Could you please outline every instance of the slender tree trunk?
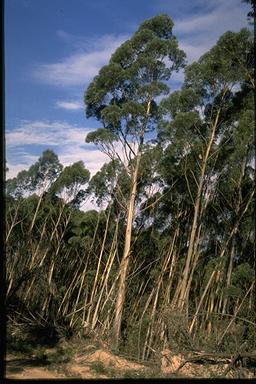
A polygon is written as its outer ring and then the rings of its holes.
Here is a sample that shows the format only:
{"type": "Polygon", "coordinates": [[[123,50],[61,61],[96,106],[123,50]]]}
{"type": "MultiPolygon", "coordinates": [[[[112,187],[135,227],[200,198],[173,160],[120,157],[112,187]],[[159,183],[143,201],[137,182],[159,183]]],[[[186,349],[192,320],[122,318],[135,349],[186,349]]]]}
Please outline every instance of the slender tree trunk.
{"type": "Polygon", "coordinates": [[[79,280],[79,276],[80,268],[83,262],[84,261],[80,261],[80,263],[77,267],[74,275],[63,297],[58,309],[57,314],[58,316],[61,312],[62,309],[62,314],[66,313],[65,312],[63,309],[64,305],[65,302],[69,302],[69,300],[71,296],[72,291],[76,285],[79,280]]]}
{"type": "Polygon", "coordinates": [[[200,301],[197,307],[197,309],[190,326],[189,329],[189,333],[191,333],[195,324],[197,317],[203,303],[204,299],[211,284],[216,273],[216,270],[214,270],[211,275],[205,288],[203,293],[202,294],[200,301]]]}
{"type": "MultiPolygon", "coordinates": [[[[14,227],[20,223],[24,220],[24,216],[21,220],[17,220],[19,210],[20,206],[20,204],[18,201],[17,207],[15,209],[14,217],[11,218],[11,222],[9,226],[9,229],[7,229],[8,227],[8,222],[7,213],[6,216],[6,230],[7,228],[5,242],[7,244],[9,238],[14,227]]],[[[11,217],[11,214],[10,215],[11,217]]]]}
{"type": "Polygon", "coordinates": [[[238,314],[240,310],[251,290],[252,290],[255,283],[255,281],[253,281],[251,285],[247,291],[240,304],[236,310],[235,311],[234,315],[230,321],[228,325],[220,337],[218,341],[217,345],[220,345],[224,337],[233,323],[236,319],[237,315],[238,314]]]}
{"type": "Polygon", "coordinates": [[[147,332],[145,340],[144,345],[142,356],[142,360],[144,360],[147,355],[147,353],[151,347],[154,331],[154,327],[157,304],[159,299],[159,294],[162,281],[162,279],[160,279],[156,290],[153,306],[150,317],[150,321],[147,332]]]}
{"type": "MultiPolygon", "coordinates": [[[[242,199],[241,186],[242,182],[245,172],[247,160],[247,153],[246,155],[243,159],[241,166],[241,172],[238,181],[237,185],[238,189],[238,198],[237,202],[235,206],[235,211],[237,218],[242,204],[242,199]]],[[[228,288],[231,284],[231,280],[233,268],[233,264],[235,253],[235,239],[236,234],[235,232],[232,242],[230,253],[229,263],[228,266],[226,280],[226,287],[228,288]]],[[[222,310],[222,314],[225,314],[228,302],[228,297],[226,296],[223,301],[222,310]]]]}
{"type": "Polygon", "coordinates": [[[124,306],[126,287],[126,278],[129,264],[130,256],[131,239],[132,231],[132,226],[134,214],[135,201],[137,189],[137,184],[138,172],[141,156],[141,152],[139,152],[137,157],[134,171],[132,177],[132,182],[129,200],[127,212],[127,223],[125,235],[125,239],[124,250],[120,268],[119,282],[116,302],[115,311],[114,323],[113,328],[113,341],[116,348],[118,348],[121,326],[123,306],[124,306]]]}
{"type": "MultiPolygon", "coordinates": [[[[205,180],[206,169],[210,153],[213,143],[215,136],[217,126],[219,122],[219,118],[221,110],[220,107],[217,112],[213,123],[205,152],[203,158],[201,168],[200,176],[198,186],[197,193],[194,205],[194,209],[193,220],[189,240],[189,245],[185,265],[179,287],[180,291],[177,303],[177,308],[182,309],[187,306],[190,288],[192,280],[191,272],[191,268],[194,270],[195,266],[192,268],[193,264],[193,257],[196,264],[198,258],[193,256],[197,252],[196,245],[197,241],[198,223],[199,218],[201,214],[201,208],[203,188],[205,180]]],[[[222,98],[224,98],[227,89],[224,89],[222,98]]]]}
{"type": "Polygon", "coordinates": [[[117,236],[118,230],[119,218],[118,218],[115,231],[113,238],[109,256],[108,255],[108,260],[105,269],[102,274],[99,285],[100,292],[97,298],[97,302],[93,312],[93,316],[91,322],[91,329],[93,330],[95,327],[97,323],[99,316],[100,309],[102,308],[102,299],[104,291],[105,289],[107,294],[107,285],[110,272],[116,255],[117,249],[117,236]]]}
{"type": "MultiPolygon", "coordinates": [[[[135,202],[137,192],[138,176],[139,169],[142,153],[142,149],[143,147],[146,121],[145,126],[141,127],[139,138],[139,145],[136,158],[135,159],[135,163],[131,179],[131,186],[128,204],[127,209],[127,223],[125,235],[125,241],[123,255],[120,267],[119,282],[115,310],[113,326],[113,340],[115,348],[118,349],[120,335],[122,316],[123,308],[125,299],[126,287],[126,279],[130,258],[131,241],[133,220],[134,216],[135,202]]],[[[150,113],[151,101],[151,97],[149,97],[147,102],[146,119],[147,120],[150,113]]]]}
{"type": "Polygon", "coordinates": [[[174,273],[176,268],[177,262],[177,239],[179,238],[180,226],[181,225],[177,224],[173,235],[168,248],[167,255],[168,265],[165,266],[169,268],[169,271],[168,278],[164,294],[164,305],[169,305],[170,303],[171,289],[173,281],[174,273]]]}
{"type": "Polygon", "coordinates": [[[43,193],[41,193],[41,196],[40,194],[39,198],[36,208],[35,213],[34,213],[32,221],[28,232],[29,232],[29,234],[31,233],[34,226],[37,215],[43,198],[43,193]]]}
{"type": "MultiPolygon", "coordinates": [[[[99,257],[97,265],[96,274],[94,280],[93,286],[90,299],[90,302],[93,303],[97,292],[97,287],[99,276],[100,269],[102,261],[102,258],[104,250],[107,237],[107,235],[109,228],[109,222],[111,211],[112,204],[111,206],[110,204],[109,208],[106,222],[103,240],[102,243],[99,257]]],[[[94,308],[93,305],[91,305],[88,311],[87,318],[87,322],[90,323],[90,318],[91,312],[94,308]]]]}
{"type": "MultiPolygon", "coordinates": [[[[232,242],[230,254],[230,256],[228,268],[227,274],[226,287],[229,287],[231,284],[231,280],[233,267],[233,263],[235,252],[235,237],[233,237],[232,242]]],[[[228,297],[226,296],[223,301],[222,312],[223,315],[224,313],[225,315],[228,302],[228,297]]]]}
{"type": "MultiPolygon", "coordinates": [[[[212,273],[210,278],[206,286],[199,303],[195,314],[190,326],[189,331],[191,333],[195,324],[196,318],[206,296],[207,291],[209,290],[210,286],[214,284],[218,289],[218,281],[220,276],[221,268],[222,270],[221,264],[212,272],[212,273]]],[[[253,190],[250,195],[248,199],[247,203],[237,220],[224,245],[222,248],[219,258],[219,262],[222,263],[223,262],[223,258],[226,252],[227,252],[228,246],[230,242],[233,238],[236,232],[237,232],[238,226],[240,222],[247,210],[252,200],[254,194],[254,190],[253,190]]],[[[209,317],[213,311],[216,298],[216,287],[209,298],[210,304],[210,308],[208,308],[207,313],[207,317],[209,317]]]]}

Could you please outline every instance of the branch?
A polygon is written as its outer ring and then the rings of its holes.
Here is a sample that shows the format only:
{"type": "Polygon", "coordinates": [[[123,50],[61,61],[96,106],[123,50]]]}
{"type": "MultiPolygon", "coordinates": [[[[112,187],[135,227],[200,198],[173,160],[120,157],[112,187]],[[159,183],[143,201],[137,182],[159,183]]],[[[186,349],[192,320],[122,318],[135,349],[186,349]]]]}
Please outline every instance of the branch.
{"type": "MultiPolygon", "coordinates": [[[[256,353],[254,352],[238,352],[233,356],[228,355],[230,354],[220,353],[208,353],[197,351],[199,352],[194,352],[195,355],[189,358],[182,362],[179,366],[173,373],[177,373],[188,363],[193,363],[205,361],[210,363],[215,364],[219,362],[226,363],[228,362],[230,364],[228,366],[220,377],[222,377],[226,376],[229,371],[234,367],[237,362],[238,361],[243,359],[244,358],[249,358],[256,359],[256,353]]],[[[170,363],[172,363],[169,358],[165,355],[165,356],[170,363]]]]}
{"type": "Polygon", "coordinates": [[[139,211],[142,212],[143,212],[151,207],[152,207],[167,194],[170,192],[170,191],[174,186],[177,182],[176,180],[171,186],[172,187],[168,188],[167,192],[166,192],[162,195],[149,205],[144,208],[139,211]]]}
{"type": "Polygon", "coordinates": [[[253,281],[250,287],[247,291],[244,297],[236,311],[233,318],[230,321],[228,325],[222,334],[218,341],[217,345],[219,346],[221,343],[223,339],[230,327],[232,325],[236,318],[236,316],[240,310],[246,298],[252,289],[255,282],[256,281],[253,281]]]}

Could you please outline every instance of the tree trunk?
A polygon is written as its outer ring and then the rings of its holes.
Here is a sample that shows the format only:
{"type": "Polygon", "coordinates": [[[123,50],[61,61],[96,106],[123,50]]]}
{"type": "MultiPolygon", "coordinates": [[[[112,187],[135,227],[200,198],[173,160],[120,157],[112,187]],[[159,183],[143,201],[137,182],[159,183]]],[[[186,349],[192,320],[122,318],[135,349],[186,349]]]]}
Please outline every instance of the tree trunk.
{"type": "Polygon", "coordinates": [[[104,251],[106,241],[109,228],[109,221],[111,212],[112,204],[110,204],[107,217],[105,228],[104,235],[102,243],[99,257],[95,276],[93,286],[91,293],[90,301],[92,304],[89,309],[88,312],[87,317],[87,321],[90,325],[90,318],[91,312],[94,308],[93,303],[94,305],[94,299],[96,295],[97,291],[97,284],[98,282],[100,269],[102,261],[102,258],[104,251]]]}
{"type": "MultiPolygon", "coordinates": [[[[194,258],[195,252],[197,251],[196,242],[198,245],[197,239],[198,225],[198,221],[201,214],[202,195],[205,178],[207,164],[212,146],[215,136],[216,129],[218,124],[221,108],[219,108],[216,115],[213,123],[205,152],[203,157],[196,198],[194,205],[194,210],[193,221],[190,234],[189,241],[189,245],[185,265],[178,289],[180,289],[180,293],[177,302],[177,308],[182,309],[187,305],[192,277],[190,273],[193,265],[193,258],[196,264],[197,258],[194,258]]],[[[226,90],[223,91],[223,97],[225,96],[226,90]]],[[[195,265],[192,269],[194,270],[195,265]]]]}
{"type": "Polygon", "coordinates": [[[125,299],[126,285],[126,279],[130,258],[131,239],[132,231],[132,226],[134,214],[135,201],[137,189],[138,172],[141,156],[141,152],[139,152],[137,157],[134,171],[132,175],[132,182],[129,199],[127,211],[127,223],[125,235],[125,239],[124,250],[119,272],[119,280],[117,296],[115,308],[115,314],[113,328],[113,341],[116,349],[118,349],[122,317],[123,308],[125,299]]]}
{"type": "Polygon", "coordinates": [[[36,207],[35,212],[33,216],[33,218],[28,232],[29,234],[31,233],[34,226],[37,215],[43,198],[43,193],[41,193],[41,196],[40,194],[39,199],[36,207]]]}
{"type": "Polygon", "coordinates": [[[134,215],[135,202],[137,190],[138,178],[138,173],[141,159],[144,140],[145,128],[147,123],[147,119],[150,113],[151,101],[151,97],[149,97],[147,102],[146,119],[145,126],[142,126],[140,131],[139,138],[139,144],[136,158],[135,159],[135,165],[132,173],[131,180],[131,186],[127,208],[127,223],[125,235],[125,241],[123,255],[119,271],[119,282],[115,310],[113,326],[113,340],[115,348],[118,349],[120,335],[122,316],[123,308],[125,299],[126,287],[126,279],[130,258],[132,227],[134,215]]]}
{"type": "MultiPolygon", "coordinates": [[[[238,181],[237,185],[238,189],[238,199],[235,206],[235,213],[237,217],[238,217],[240,209],[241,209],[242,202],[242,198],[241,187],[243,178],[245,174],[246,165],[247,161],[247,154],[243,159],[241,166],[241,172],[238,181]]],[[[232,242],[229,261],[226,278],[226,287],[228,288],[231,284],[231,280],[233,268],[233,264],[235,253],[235,244],[236,240],[235,238],[236,234],[235,232],[232,242]]],[[[228,298],[227,295],[224,299],[222,309],[222,314],[225,314],[228,302],[228,298]]]]}

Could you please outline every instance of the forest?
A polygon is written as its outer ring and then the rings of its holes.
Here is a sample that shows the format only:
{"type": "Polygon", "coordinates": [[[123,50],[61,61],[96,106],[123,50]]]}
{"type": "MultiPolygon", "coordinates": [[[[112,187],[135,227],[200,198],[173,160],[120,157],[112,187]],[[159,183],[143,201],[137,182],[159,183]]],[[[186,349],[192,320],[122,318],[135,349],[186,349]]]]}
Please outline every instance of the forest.
{"type": "Polygon", "coordinates": [[[131,38],[122,44],[112,55],[108,64],[102,67],[83,94],[86,117],[98,121],[99,127],[84,138],[89,147],[96,146],[110,158],[93,177],[82,160],[64,168],[54,150],[47,149],[31,167],[5,182],[5,255],[7,330],[7,345],[27,339],[55,344],[61,338],[69,339],[75,336],[82,340],[96,336],[107,341],[114,350],[126,353],[141,361],[151,359],[155,352],[169,348],[177,352],[196,350],[223,353],[236,350],[247,352],[256,351],[255,259],[254,132],[254,97],[255,93],[253,32],[248,28],[224,33],[210,50],[191,64],[187,64],[186,57],[173,33],[173,21],[164,13],[143,22],[131,38]],[[184,68],[184,82],[178,90],[172,90],[172,77],[184,68]],[[99,207],[93,211],[82,208],[91,200],[99,207]]]}

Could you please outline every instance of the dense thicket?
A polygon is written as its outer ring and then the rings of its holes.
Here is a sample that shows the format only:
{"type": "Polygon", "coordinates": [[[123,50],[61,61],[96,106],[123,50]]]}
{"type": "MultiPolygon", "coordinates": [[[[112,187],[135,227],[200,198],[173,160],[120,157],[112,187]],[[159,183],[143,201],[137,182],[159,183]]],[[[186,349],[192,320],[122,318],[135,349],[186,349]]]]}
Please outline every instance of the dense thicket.
{"type": "Polygon", "coordinates": [[[36,163],[6,182],[6,298],[8,322],[13,337],[19,337],[13,332],[28,326],[31,334],[46,329],[48,339],[50,328],[56,337],[61,337],[98,335],[139,358],[146,359],[165,348],[180,351],[200,348],[218,351],[238,349],[255,350],[255,330],[254,181],[254,72],[253,39],[250,30],[244,29],[237,33],[226,32],[211,49],[196,62],[185,67],[185,80],[181,88],[173,93],[170,89],[172,72],[184,66],[184,53],[180,51],[172,30],[173,23],[165,14],[144,22],[136,33],[113,54],[109,64],[101,70],[86,91],[85,100],[88,115],[97,118],[102,124],[102,128],[87,135],[87,142],[93,142],[109,155],[110,159],[92,178],[82,161],[64,168],[52,150],[45,151],[36,163]],[[87,211],[80,209],[89,199],[93,199],[100,209],[87,211]],[[121,157],[121,145],[125,157],[121,157]]]}

